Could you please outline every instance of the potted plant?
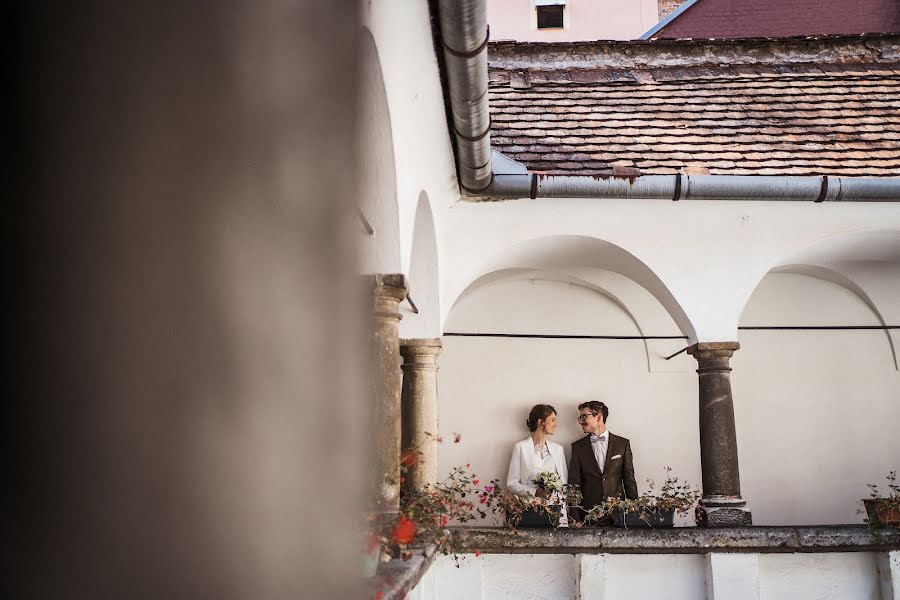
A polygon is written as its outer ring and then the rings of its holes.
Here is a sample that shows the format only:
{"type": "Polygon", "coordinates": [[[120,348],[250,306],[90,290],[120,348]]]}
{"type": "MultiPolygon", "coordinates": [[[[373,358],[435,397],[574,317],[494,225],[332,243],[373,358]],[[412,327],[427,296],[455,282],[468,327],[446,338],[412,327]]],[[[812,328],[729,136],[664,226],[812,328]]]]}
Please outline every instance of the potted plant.
{"type": "Polygon", "coordinates": [[[521,527],[549,527],[558,528],[564,524],[569,524],[569,511],[565,513],[567,518],[563,519],[563,507],[578,508],[581,501],[581,495],[578,486],[564,484],[557,473],[548,471],[537,474],[532,481],[539,490],[545,490],[547,494],[531,497],[519,496],[507,491],[500,494],[494,499],[495,509],[492,511],[505,513],[507,525],[514,529],[521,527]]]}
{"type": "Polygon", "coordinates": [[[896,471],[892,471],[886,476],[888,491],[884,495],[876,484],[866,484],[870,491],[870,498],[862,500],[866,517],[866,522],[873,527],[889,526],[900,528],[900,487],[897,483],[896,471]]]}
{"type": "Polygon", "coordinates": [[[687,515],[693,508],[701,494],[686,482],[682,482],[671,473],[671,468],[666,467],[666,477],[659,493],[655,492],[655,482],[647,478],[649,491],[635,499],[609,498],[603,503],[587,511],[585,518],[586,523],[598,522],[610,517],[616,525],[627,528],[669,528],[674,527],[674,514],[687,515]]]}
{"type": "MultiPolygon", "coordinates": [[[[380,542],[381,561],[385,562],[394,558],[409,559],[412,555],[412,547],[431,545],[444,554],[456,553],[455,541],[447,527],[451,524],[459,524],[486,517],[497,509],[501,492],[498,479],[484,484],[471,470],[471,463],[453,468],[445,479],[435,484],[429,484],[418,490],[403,489],[401,493],[400,510],[395,519],[374,528],[375,535],[380,542]]],[[[400,478],[402,483],[408,473],[418,462],[421,453],[409,449],[402,455],[400,478]]]]}

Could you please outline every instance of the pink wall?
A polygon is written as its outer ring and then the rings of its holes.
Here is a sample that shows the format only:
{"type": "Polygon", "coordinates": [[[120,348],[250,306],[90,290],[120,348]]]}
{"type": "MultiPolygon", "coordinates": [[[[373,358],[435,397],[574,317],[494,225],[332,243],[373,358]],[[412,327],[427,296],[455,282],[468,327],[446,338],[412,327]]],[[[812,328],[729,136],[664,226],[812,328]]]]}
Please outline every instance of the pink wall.
{"type": "Polygon", "coordinates": [[[657,0],[568,0],[565,10],[567,14],[567,28],[560,30],[537,30],[532,0],[488,0],[487,8],[492,40],[541,41],[551,42],[597,40],[617,40],[636,39],[658,22],[657,0]]]}

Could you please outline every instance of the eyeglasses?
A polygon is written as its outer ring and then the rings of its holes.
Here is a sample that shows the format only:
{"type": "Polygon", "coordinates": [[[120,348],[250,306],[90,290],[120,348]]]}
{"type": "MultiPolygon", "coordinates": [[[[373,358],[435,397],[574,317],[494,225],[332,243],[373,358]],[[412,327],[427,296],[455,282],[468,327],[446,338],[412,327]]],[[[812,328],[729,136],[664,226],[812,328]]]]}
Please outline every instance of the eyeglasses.
{"type": "Polygon", "coordinates": [[[592,414],[594,413],[590,413],[586,414],[580,414],[577,419],[577,422],[582,423],[587,421],[588,417],[595,416],[597,416],[592,414]]]}

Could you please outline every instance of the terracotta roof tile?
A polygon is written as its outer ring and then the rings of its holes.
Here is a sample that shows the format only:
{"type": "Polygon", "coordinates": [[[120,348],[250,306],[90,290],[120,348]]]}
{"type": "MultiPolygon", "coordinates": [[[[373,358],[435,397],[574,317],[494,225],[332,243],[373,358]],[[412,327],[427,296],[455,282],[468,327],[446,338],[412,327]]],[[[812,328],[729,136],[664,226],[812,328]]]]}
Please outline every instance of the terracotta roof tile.
{"type": "MultiPolygon", "coordinates": [[[[886,59],[844,64],[842,56],[831,57],[832,62],[796,62],[771,60],[766,64],[679,64],[675,66],[639,65],[632,67],[553,69],[539,62],[529,69],[517,69],[520,78],[526,70],[530,87],[511,87],[509,71],[493,66],[490,75],[489,101],[492,112],[492,147],[534,170],[552,174],[607,174],[615,165],[640,168],[641,174],[669,174],[689,168],[716,174],[771,174],[873,176],[900,176],[900,61],[895,54],[886,59]]],[[[604,59],[616,63],[615,55],[604,45],[604,59]]]]}

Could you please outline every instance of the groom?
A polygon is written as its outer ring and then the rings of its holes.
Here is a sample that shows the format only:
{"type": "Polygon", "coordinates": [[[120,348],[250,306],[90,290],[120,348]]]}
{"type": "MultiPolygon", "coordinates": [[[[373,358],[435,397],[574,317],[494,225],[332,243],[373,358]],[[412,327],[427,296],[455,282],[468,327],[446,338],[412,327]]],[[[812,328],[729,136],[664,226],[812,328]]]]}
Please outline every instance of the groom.
{"type": "Polygon", "coordinates": [[[569,484],[579,484],[583,495],[582,505],[586,511],[603,502],[609,497],[616,497],[633,499],[639,497],[634,474],[632,453],[629,440],[611,433],[605,428],[609,410],[603,402],[589,401],[578,405],[579,413],[578,422],[588,435],[572,443],[571,459],[569,469],[569,484]]]}

